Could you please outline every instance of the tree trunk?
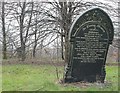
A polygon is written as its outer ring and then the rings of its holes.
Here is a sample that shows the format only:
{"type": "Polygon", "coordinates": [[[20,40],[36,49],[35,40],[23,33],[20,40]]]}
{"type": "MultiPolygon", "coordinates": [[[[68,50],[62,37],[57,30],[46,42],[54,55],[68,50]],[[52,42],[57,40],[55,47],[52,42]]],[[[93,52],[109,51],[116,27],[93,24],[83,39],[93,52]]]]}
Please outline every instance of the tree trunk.
{"type": "Polygon", "coordinates": [[[36,30],[35,32],[35,44],[33,48],[33,56],[35,59],[36,55],[36,49],[37,45],[36,34],[36,30]]]}
{"type": "Polygon", "coordinates": [[[120,39],[118,37],[118,61],[120,64],[120,44],[119,46],[120,42],[120,39]]]}
{"type": "Polygon", "coordinates": [[[69,46],[68,37],[65,37],[65,63],[68,63],[69,61],[69,46]]]}
{"type": "Polygon", "coordinates": [[[63,35],[63,30],[61,28],[61,55],[63,61],[64,59],[64,48],[63,35]]]}
{"type": "Polygon", "coordinates": [[[34,32],[35,38],[35,42],[34,40],[35,44],[34,42],[33,53],[33,57],[35,58],[36,57],[36,53],[37,41],[37,14],[36,16],[35,23],[36,21],[35,28],[35,34],[34,32]]]}
{"type": "Polygon", "coordinates": [[[43,50],[42,52],[43,48],[43,40],[41,40],[40,49],[40,57],[42,57],[42,56],[43,50]]]}
{"type": "Polygon", "coordinates": [[[24,56],[26,56],[25,53],[25,43],[23,37],[23,25],[25,13],[25,4],[27,3],[23,2],[22,13],[21,11],[20,20],[20,34],[21,48],[21,54],[22,52],[21,57],[22,61],[24,61],[26,57],[24,56]]]}
{"type": "Polygon", "coordinates": [[[63,2],[62,13],[63,27],[65,35],[65,63],[69,63],[69,31],[72,19],[72,14],[71,16],[72,10],[72,3],[71,2],[67,3],[68,2],[63,2]]]}
{"type": "Polygon", "coordinates": [[[33,49],[33,58],[37,57],[36,56],[36,44],[33,49]]]}
{"type": "Polygon", "coordinates": [[[5,4],[6,3],[2,2],[2,25],[3,37],[3,59],[7,59],[7,51],[6,38],[5,25],[5,15],[4,10],[5,12],[5,7],[4,6],[5,4]]]}
{"type": "Polygon", "coordinates": [[[26,52],[24,51],[26,51],[25,47],[25,43],[23,42],[21,47],[22,53],[21,58],[23,62],[26,58],[26,52]]]}

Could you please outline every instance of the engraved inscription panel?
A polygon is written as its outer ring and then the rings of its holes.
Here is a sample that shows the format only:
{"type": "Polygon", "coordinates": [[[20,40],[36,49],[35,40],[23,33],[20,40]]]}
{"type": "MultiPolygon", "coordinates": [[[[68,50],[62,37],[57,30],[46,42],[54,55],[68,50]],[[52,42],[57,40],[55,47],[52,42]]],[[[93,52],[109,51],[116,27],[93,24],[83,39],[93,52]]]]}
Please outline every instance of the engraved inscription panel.
{"type": "Polygon", "coordinates": [[[104,60],[104,55],[107,53],[105,53],[106,51],[108,39],[107,34],[103,28],[99,25],[95,24],[95,25],[88,24],[82,27],[84,28],[78,30],[81,30],[77,32],[76,31],[74,46],[74,51],[73,60],[78,62],[85,63],[95,63],[99,61],[99,62],[104,60]]]}

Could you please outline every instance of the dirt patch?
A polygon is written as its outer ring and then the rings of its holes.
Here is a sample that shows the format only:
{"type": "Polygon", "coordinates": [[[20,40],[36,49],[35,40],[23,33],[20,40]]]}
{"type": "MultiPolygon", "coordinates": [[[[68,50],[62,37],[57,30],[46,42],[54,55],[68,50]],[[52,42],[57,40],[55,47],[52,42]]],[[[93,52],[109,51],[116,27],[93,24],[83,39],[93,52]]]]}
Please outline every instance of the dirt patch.
{"type": "Polygon", "coordinates": [[[92,83],[82,81],[80,82],[68,83],[64,83],[63,80],[59,80],[58,83],[65,87],[67,86],[71,86],[81,88],[87,88],[92,86],[102,88],[107,87],[111,85],[111,82],[107,81],[106,81],[103,83],[96,82],[92,83]]]}

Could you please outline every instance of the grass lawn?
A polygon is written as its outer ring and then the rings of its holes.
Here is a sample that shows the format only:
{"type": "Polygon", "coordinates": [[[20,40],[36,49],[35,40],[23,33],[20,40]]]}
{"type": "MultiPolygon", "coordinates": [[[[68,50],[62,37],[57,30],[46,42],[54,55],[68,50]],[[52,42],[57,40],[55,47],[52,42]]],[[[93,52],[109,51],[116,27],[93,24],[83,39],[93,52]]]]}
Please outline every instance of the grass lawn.
{"type": "MultiPolygon", "coordinates": [[[[89,84],[84,84],[80,86],[78,85],[81,83],[77,84],[74,83],[70,84],[62,84],[58,83],[58,80],[56,74],[56,70],[54,66],[46,65],[41,65],[37,66],[33,65],[6,65],[2,67],[2,91],[47,91],[45,90],[52,91],[118,91],[118,67],[116,66],[107,66],[106,69],[107,74],[106,79],[106,83],[102,85],[97,83],[89,84]]],[[[63,76],[63,67],[58,66],[59,73],[59,77],[62,78],[63,76]]]]}

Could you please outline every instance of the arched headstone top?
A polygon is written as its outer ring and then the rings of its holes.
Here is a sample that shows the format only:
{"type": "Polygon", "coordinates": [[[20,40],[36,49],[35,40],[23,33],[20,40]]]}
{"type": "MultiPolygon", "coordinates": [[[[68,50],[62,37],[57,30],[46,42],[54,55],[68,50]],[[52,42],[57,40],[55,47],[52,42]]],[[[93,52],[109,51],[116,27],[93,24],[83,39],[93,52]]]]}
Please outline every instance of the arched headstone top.
{"type": "Polygon", "coordinates": [[[69,38],[70,42],[73,37],[74,39],[74,36],[76,32],[78,29],[79,28],[84,25],[87,24],[94,24],[94,23],[99,25],[103,27],[107,32],[109,37],[109,44],[111,44],[114,36],[114,30],[113,26],[112,21],[106,12],[99,8],[95,8],[87,11],[83,14],[78,16],[72,25],[70,29],[69,38]]]}

